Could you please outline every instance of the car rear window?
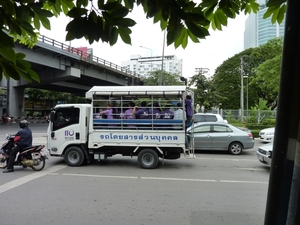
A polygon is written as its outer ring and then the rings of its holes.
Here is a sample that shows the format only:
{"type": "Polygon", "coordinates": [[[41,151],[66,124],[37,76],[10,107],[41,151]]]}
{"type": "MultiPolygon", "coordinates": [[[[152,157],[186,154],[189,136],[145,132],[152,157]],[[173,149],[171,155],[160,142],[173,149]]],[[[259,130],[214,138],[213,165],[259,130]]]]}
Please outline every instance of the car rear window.
{"type": "Polygon", "coordinates": [[[194,122],[217,122],[217,117],[214,115],[194,115],[194,122]]]}

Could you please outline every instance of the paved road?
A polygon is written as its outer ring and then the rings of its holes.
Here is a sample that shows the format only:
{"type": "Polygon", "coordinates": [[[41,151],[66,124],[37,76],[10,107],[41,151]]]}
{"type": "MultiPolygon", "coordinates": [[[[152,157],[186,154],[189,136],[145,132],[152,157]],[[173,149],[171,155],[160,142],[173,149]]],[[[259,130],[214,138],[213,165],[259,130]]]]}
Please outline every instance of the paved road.
{"type": "MultiPolygon", "coordinates": [[[[136,158],[115,156],[103,162],[95,162],[89,165],[80,167],[68,167],[61,158],[51,158],[47,161],[46,168],[40,172],[34,172],[30,169],[16,168],[14,173],[8,174],[0,174],[0,201],[8,204],[0,209],[1,224],[10,225],[16,224],[45,225],[74,225],[88,224],[119,225],[155,225],[159,224],[168,225],[254,225],[263,224],[269,174],[269,168],[263,165],[257,161],[254,148],[239,156],[233,156],[226,153],[214,153],[204,152],[197,154],[197,159],[166,160],[164,165],[160,164],[158,168],[153,170],[139,169],[136,158]]],[[[47,124],[31,124],[30,126],[34,134],[45,135],[47,124]]],[[[19,128],[14,125],[4,130],[0,126],[0,138],[7,131],[14,133],[19,128]]],[[[257,147],[262,143],[256,142],[257,147]]]]}

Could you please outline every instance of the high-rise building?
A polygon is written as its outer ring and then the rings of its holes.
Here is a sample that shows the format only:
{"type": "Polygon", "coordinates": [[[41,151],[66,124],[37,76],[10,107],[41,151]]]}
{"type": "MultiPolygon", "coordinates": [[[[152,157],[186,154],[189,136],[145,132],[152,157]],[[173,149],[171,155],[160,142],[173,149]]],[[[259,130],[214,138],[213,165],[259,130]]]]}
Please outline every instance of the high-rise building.
{"type": "Polygon", "coordinates": [[[276,23],[272,24],[271,20],[271,16],[265,19],[263,17],[265,13],[267,10],[266,4],[269,0],[257,0],[258,4],[260,4],[260,8],[257,14],[251,13],[246,20],[245,24],[244,39],[244,49],[261,46],[271,39],[278,37],[283,37],[284,35],[285,19],[281,22],[281,24],[276,23]]]}
{"type": "Polygon", "coordinates": [[[122,68],[124,68],[133,72],[143,77],[144,77],[148,76],[151,72],[152,71],[161,70],[163,64],[163,71],[165,71],[171,73],[175,73],[181,75],[182,75],[182,60],[177,58],[175,55],[168,55],[163,57],[159,56],[149,57],[142,57],[139,55],[131,55],[129,61],[123,61],[121,62],[122,68]]]}

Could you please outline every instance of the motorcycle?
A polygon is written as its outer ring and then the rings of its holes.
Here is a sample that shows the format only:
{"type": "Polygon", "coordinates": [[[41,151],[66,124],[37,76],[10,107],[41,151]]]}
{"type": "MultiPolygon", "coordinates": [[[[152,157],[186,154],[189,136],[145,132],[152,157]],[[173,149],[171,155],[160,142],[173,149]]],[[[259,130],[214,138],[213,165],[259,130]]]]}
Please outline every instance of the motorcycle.
{"type": "MultiPolygon", "coordinates": [[[[25,168],[30,167],[35,171],[41,171],[45,166],[45,160],[48,159],[47,152],[42,149],[46,146],[44,145],[33,145],[35,146],[30,146],[23,149],[17,154],[16,159],[13,165],[22,166],[25,168]]],[[[15,135],[10,135],[6,134],[6,140],[7,140],[2,146],[0,152],[0,169],[5,169],[7,166],[8,161],[9,157],[9,154],[15,145],[15,135]]]]}

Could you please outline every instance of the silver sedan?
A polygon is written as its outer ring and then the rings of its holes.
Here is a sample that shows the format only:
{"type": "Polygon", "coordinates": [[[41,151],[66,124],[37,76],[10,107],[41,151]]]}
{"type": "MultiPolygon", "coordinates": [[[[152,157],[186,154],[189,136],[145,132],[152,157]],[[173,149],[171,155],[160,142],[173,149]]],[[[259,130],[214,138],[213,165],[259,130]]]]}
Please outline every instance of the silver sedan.
{"type": "Polygon", "coordinates": [[[241,154],[244,149],[250,149],[254,147],[254,142],[252,133],[244,131],[230,124],[219,122],[202,122],[195,124],[187,130],[188,134],[189,135],[194,137],[194,150],[222,150],[227,151],[231,154],[236,155],[241,154]]]}
{"type": "Polygon", "coordinates": [[[273,147],[273,142],[265,144],[264,144],[259,147],[256,153],[257,155],[258,160],[263,163],[270,166],[271,162],[273,147]]]}

